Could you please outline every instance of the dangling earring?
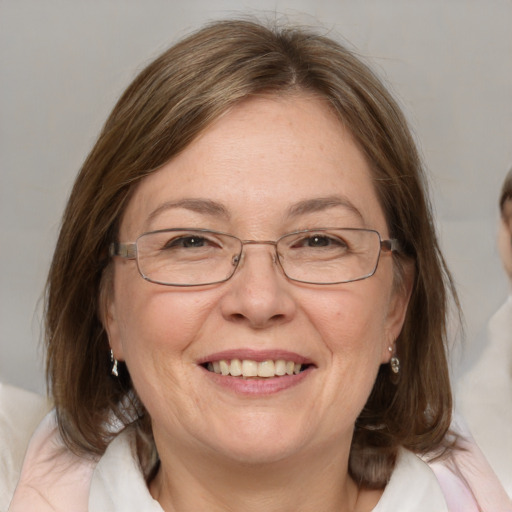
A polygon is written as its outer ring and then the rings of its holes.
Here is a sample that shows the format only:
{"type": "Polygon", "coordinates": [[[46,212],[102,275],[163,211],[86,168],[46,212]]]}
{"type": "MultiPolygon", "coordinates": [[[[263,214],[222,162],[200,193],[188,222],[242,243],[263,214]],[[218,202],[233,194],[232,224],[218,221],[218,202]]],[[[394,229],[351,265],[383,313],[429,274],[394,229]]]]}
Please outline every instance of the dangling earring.
{"type": "Polygon", "coordinates": [[[110,351],[111,361],[112,365],[111,374],[117,377],[119,376],[118,371],[118,363],[117,359],[115,359],[112,348],[110,351]]]}
{"type": "MultiPolygon", "coordinates": [[[[400,363],[399,358],[395,355],[393,355],[390,360],[390,364],[391,370],[394,374],[398,374],[400,371],[400,363]]],[[[387,349],[391,352],[393,352],[393,350],[391,346],[387,349]]]]}

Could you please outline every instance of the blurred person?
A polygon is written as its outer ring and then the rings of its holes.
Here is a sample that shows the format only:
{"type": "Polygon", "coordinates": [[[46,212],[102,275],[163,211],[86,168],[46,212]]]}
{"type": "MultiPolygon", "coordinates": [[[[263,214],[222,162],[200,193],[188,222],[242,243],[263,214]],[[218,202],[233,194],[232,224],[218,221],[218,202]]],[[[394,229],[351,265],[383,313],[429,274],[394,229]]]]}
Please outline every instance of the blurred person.
{"type": "MultiPolygon", "coordinates": [[[[512,497],[512,321],[512,296],[510,292],[505,302],[491,318],[488,325],[484,350],[475,365],[462,377],[458,387],[458,396],[460,408],[475,439],[503,484],[509,496],[512,497]]],[[[498,248],[502,263],[512,292],[512,168],[504,180],[499,200],[500,215],[498,237],[498,248]]]]}

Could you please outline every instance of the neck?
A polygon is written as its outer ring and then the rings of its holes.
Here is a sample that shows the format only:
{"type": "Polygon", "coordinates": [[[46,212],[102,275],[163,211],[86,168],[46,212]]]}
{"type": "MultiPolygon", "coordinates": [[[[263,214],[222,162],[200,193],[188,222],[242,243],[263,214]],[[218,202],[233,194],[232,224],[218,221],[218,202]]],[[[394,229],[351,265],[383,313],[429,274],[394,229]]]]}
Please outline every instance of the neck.
{"type": "MultiPolygon", "coordinates": [[[[357,509],[359,490],[348,474],[348,452],[333,450],[331,445],[323,450],[316,449],[313,454],[304,453],[287,459],[266,463],[250,464],[207,453],[203,450],[181,452],[179,447],[173,446],[170,452],[160,449],[161,463],[160,469],[150,486],[151,493],[166,512],[181,512],[187,510],[207,510],[213,512],[239,511],[250,512],[260,511],[277,512],[295,510],[303,512],[318,511],[349,512],[357,509]]],[[[376,502],[381,493],[374,496],[376,502]]]]}

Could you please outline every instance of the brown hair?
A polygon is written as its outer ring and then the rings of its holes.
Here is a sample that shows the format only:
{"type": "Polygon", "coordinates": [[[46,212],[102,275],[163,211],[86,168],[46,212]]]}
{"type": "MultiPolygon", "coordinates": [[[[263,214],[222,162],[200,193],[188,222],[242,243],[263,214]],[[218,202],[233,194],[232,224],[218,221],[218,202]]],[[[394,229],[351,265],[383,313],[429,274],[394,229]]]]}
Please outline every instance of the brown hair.
{"type": "Polygon", "coordinates": [[[512,200],[512,169],[510,169],[506,176],[502,186],[499,202],[500,211],[503,216],[504,214],[505,205],[506,201],[512,200]]]}
{"type": "Polygon", "coordinates": [[[286,94],[304,91],[325,99],[335,114],[353,134],[371,164],[376,191],[384,209],[391,236],[400,239],[403,254],[397,258],[397,275],[401,275],[400,258],[415,262],[415,281],[405,323],[396,345],[402,372],[396,380],[386,364],[381,367],[370,398],[356,423],[350,463],[351,475],[362,484],[377,487],[385,485],[400,445],[419,453],[439,448],[450,423],[452,403],[445,347],[448,292],[455,291],[438,247],[421,164],[415,144],[399,107],[373,72],[350,51],[329,38],[296,28],[269,28],[251,21],[222,21],[211,24],[167,50],[138,75],[116,104],[76,181],[67,206],[47,284],[46,323],[47,377],[55,402],[61,434],[74,451],[101,454],[112,437],[111,421],[119,418],[124,425],[134,421],[142,435],[151,436],[150,423],[142,403],[138,403],[127,368],[122,364],[119,380],[110,376],[109,343],[100,319],[104,294],[109,293],[109,268],[108,246],[116,237],[118,226],[128,201],[138,183],[188,146],[209,124],[241,100],[257,94],[286,94]]]}

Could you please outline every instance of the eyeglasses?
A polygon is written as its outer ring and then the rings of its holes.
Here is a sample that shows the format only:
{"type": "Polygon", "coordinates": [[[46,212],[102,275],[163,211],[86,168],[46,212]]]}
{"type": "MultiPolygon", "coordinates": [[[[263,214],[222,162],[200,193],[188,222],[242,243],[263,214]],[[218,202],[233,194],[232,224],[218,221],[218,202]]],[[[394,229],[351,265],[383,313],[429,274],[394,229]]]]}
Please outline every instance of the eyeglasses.
{"type": "Polygon", "coordinates": [[[157,284],[182,287],[208,285],[224,282],[233,276],[242,259],[244,245],[270,245],[275,247],[275,259],[288,279],[304,283],[323,285],[345,283],[365,279],[373,275],[377,268],[381,252],[390,252],[400,250],[396,239],[383,240],[377,231],[369,229],[341,228],[323,228],[303,230],[285,234],[275,241],[242,240],[230,234],[204,229],[173,228],[145,233],[139,236],[134,243],[112,243],[109,249],[110,255],[136,260],[139,273],[144,279],[157,284]]]}

